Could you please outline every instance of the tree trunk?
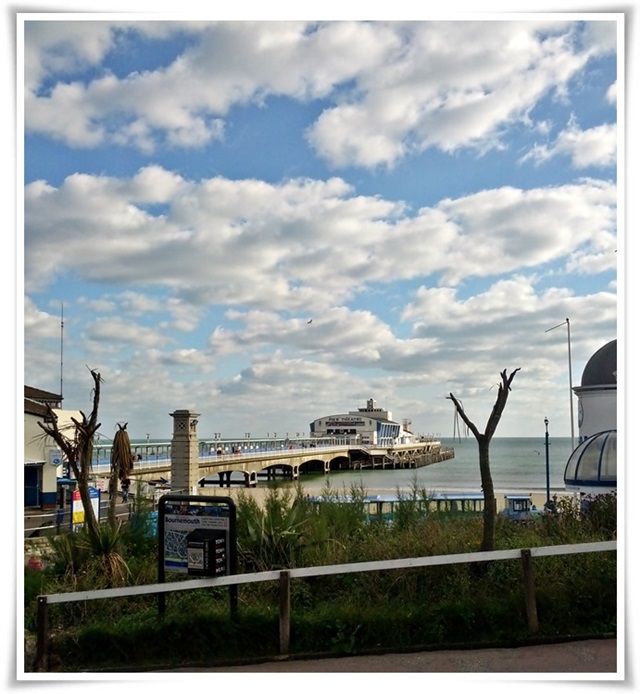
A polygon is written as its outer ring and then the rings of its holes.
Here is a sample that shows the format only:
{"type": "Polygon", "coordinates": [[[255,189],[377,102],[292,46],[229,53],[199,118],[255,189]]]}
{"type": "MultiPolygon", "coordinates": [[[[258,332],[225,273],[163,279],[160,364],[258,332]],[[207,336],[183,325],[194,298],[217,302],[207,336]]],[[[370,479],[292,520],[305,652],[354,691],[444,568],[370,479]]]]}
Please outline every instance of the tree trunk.
{"type": "Polygon", "coordinates": [[[517,368],[508,377],[505,369],[501,373],[501,379],[495,403],[485,428],[485,432],[481,433],[477,427],[465,413],[461,403],[451,392],[447,398],[452,400],[457,411],[469,429],[473,432],[478,444],[479,464],[484,501],[483,524],[483,537],[481,545],[481,551],[493,551],[495,547],[495,533],[497,508],[491,472],[489,451],[490,443],[504,410],[515,374],[521,369],[517,368]]]}
{"type": "Polygon", "coordinates": [[[66,457],[76,479],[85,514],[85,524],[90,534],[96,539],[99,535],[99,522],[92,506],[89,490],[89,477],[92,465],[93,447],[93,440],[96,432],[100,425],[97,420],[100,397],[100,388],[101,378],[99,372],[91,371],[94,382],[93,405],[91,414],[88,419],[81,411],[82,422],[72,418],[74,429],[74,436],[69,436],[59,430],[58,423],[58,417],[48,404],[47,410],[50,420],[50,424],[38,423],[41,429],[54,440],[66,457]]]}
{"type": "Polygon", "coordinates": [[[489,453],[490,441],[486,436],[482,435],[478,440],[479,464],[482,488],[484,499],[483,524],[483,537],[481,545],[481,551],[493,551],[495,548],[495,530],[497,507],[493,483],[490,468],[490,458],[489,453]]]}
{"type": "Polygon", "coordinates": [[[84,424],[76,423],[76,426],[82,433],[77,436],[77,444],[76,455],[73,460],[69,461],[78,485],[78,489],[84,509],[85,518],[84,523],[89,533],[96,539],[99,535],[99,521],[92,504],[89,489],[89,477],[92,465],[93,447],[93,434],[87,439],[88,432],[84,424]],[[80,460],[78,466],[77,457],[79,455],[80,460]]]}

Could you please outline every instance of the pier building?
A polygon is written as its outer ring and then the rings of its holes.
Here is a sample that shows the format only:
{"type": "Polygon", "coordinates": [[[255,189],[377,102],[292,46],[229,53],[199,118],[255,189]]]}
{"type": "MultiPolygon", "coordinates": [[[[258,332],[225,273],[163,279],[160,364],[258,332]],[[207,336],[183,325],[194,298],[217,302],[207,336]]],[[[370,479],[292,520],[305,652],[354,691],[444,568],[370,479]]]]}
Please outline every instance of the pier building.
{"type": "Polygon", "coordinates": [[[365,407],[345,413],[328,415],[319,418],[310,423],[310,433],[312,437],[336,437],[347,438],[360,445],[377,446],[391,446],[414,442],[417,438],[401,424],[393,420],[391,411],[376,406],[375,400],[368,399],[365,407]]]}

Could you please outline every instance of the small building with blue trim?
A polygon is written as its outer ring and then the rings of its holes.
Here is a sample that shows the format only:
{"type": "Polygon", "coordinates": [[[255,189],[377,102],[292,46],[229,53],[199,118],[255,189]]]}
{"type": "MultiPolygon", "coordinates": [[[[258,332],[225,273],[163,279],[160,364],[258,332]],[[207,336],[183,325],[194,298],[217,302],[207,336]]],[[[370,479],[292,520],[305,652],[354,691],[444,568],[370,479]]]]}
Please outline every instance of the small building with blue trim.
{"type": "Polygon", "coordinates": [[[59,479],[62,479],[64,460],[53,439],[45,434],[38,422],[45,424],[50,421],[48,405],[58,419],[59,428],[63,429],[72,423],[71,418],[82,419],[82,414],[77,410],[61,410],[62,399],[61,395],[29,386],[24,386],[24,506],[50,510],[57,505],[60,491],[59,479]]]}

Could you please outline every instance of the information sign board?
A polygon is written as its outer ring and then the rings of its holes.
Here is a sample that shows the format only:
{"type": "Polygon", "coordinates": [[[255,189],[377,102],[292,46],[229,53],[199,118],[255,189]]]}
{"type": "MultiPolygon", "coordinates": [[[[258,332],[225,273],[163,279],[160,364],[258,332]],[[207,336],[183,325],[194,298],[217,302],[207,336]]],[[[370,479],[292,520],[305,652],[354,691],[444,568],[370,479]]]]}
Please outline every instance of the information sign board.
{"type": "MultiPolygon", "coordinates": [[[[236,515],[235,503],[231,498],[199,495],[167,494],[160,498],[158,506],[158,583],[164,583],[166,570],[203,577],[216,577],[235,574],[237,570],[236,515]]],[[[229,586],[232,613],[237,610],[237,586],[229,586]]],[[[164,613],[165,597],[162,592],[158,596],[159,612],[164,613]]]]}
{"type": "Polygon", "coordinates": [[[162,540],[164,547],[164,565],[166,570],[181,572],[188,572],[188,536],[195,531],[209,531],[212,535],[216,531],[224,531],[228,533],[230,526],[230,522],[228,509],[220,507],[204,507],[200,509],[195,506],[181,505],[165,509],[164,522],[164,531],[162,540]]]}
{"type": "MultiPolygon", "coordinates": [[[[71,516],[72,528],[76,530],[83,526],[85,519],[85,509],[81,498],[79,489],[75,489],[72,494],[71,507],[71,516]]],[[[97,520],[99,520],[100,516],[100,490],[97,488],[89,487],[89,492],[90,500],[97,520]]]]}

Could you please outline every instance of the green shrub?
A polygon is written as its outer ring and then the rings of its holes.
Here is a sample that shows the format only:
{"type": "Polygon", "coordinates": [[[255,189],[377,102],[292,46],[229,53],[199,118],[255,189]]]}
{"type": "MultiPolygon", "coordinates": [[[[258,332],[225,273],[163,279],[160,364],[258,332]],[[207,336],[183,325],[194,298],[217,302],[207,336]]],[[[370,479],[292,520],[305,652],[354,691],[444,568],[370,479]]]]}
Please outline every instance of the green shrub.
{"type": "MultiPolygon", "coordinates": [[[[505,560],[488,563],[461,564],[292,579],[291,586],[291,648],[294,653],[354,653],[372,649],[403,649],[468,643],[523,642],[528,636],[520,560],[505,560]]],[[[49,612],[53,654],[68,669],[172,666],[179,663],[211,662],[243,656],[270,657],[278,654],[279,585],[274,581],[238,587],[238,613],[231,616],[229,588],[182,591],[166,596],[166,613],[160,618],[155,596],[55,605],[49,612]]],[[[392,523],[368,523],[361,508],[349,503],[308,503],[299,489],[287,490],[273,486],[263,507],[240,493],[237,504],[238,543],[241,573],[275,568],[335,564],[477,552],[482,535],[482,518],[415,513],[415,507],[392,523]]],[[[533,567],[541,635],[556,636],[615,632],[617,609],[617,555],[614,551],[534,558],[533,567]]],[[[105,570],[104,556],[117,550],[129,569],[127,583],[156,583],[156,540],[139,531],[141,525],[105,536],[93,547],[80,534],[51,538],[56,556],[45,571],[25,570],[25,605],[27,629],[35,628],[35,598],[37,594],[104,587],[116,579],[105,570]]],[[[500,549],[595,541],[615,537],[615,499],[610,498],[593,507],[589,516],[571,501],[556,516],[546,516],[531,524],[516,523],[499,516],[496,525],[496,547],[500,549]]],[[[325,495],[358,497],[364,491],[358,488],[337,492],[326,486],[325,495]]]]}

